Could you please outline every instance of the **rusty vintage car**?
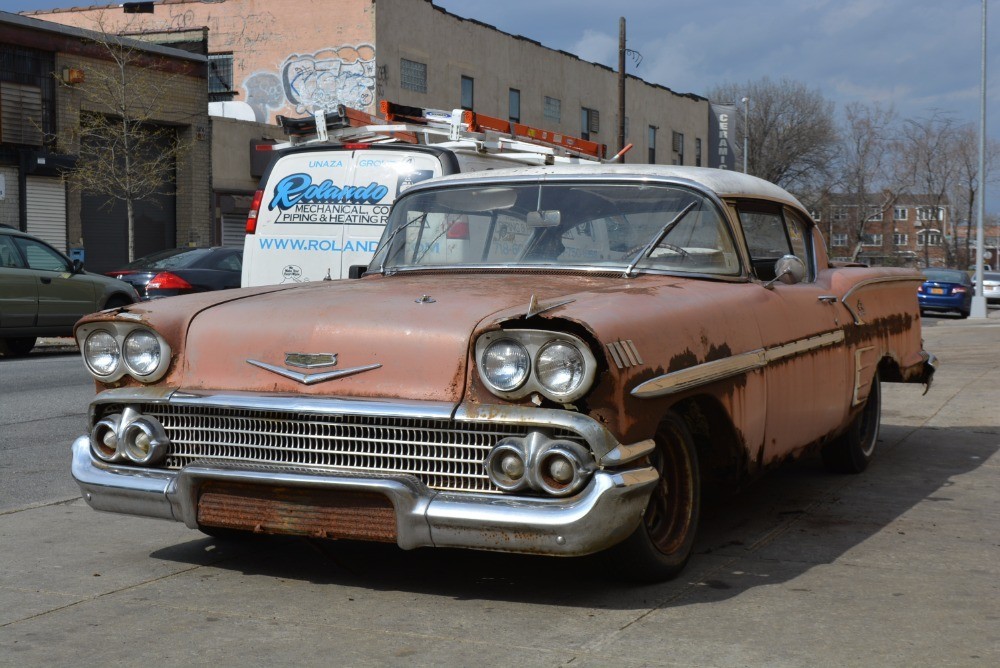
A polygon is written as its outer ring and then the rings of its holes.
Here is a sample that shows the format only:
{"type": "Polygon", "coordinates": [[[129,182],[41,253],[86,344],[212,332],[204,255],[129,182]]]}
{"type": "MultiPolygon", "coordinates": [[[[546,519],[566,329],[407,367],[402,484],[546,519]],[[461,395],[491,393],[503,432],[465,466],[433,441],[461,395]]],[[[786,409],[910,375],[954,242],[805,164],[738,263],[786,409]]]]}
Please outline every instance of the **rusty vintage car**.
{"type": "Polygon", "coordinates": [[[453,176],[417,184],[395,202],[376,257],[362,278],[185,296],[98,313],[79,322],[75,334],[99,391],[90,408],[90,431],[74,442],[72,472],[90,506],[99,510],[171,519],[208,533],[241,531],[392,542],[403,548],[442,546],[568,556],[605,552],[626,576],[654,581],[680,573],[692,551],[704,487],[728,487],[815,447],[835,471],[860,472],[874,455],[880,420],[880,382],[931,383],[935,358],[923,350],[916,293],[920,275],[900,269],[831,266],[820,234],[803,206],[778,186],[746,175],[702,168],[603,165],[532,168],[453,176]]]}

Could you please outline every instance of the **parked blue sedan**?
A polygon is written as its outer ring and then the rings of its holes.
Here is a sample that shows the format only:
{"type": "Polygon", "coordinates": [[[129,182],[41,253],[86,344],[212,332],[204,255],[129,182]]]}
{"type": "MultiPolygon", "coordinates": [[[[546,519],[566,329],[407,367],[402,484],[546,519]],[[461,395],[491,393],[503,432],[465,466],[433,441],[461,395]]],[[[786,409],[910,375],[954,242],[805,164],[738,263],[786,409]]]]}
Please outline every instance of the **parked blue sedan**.
{"type": "Polygon", "coordinates": [[[967,318],[971,310],[971,302],[974,291],[971,278],[967,272],[951,269],[924,269],[925,281],[918,289],[918,301],[921,313],[928,311],[957,311],[961,318],[967,318]]]}

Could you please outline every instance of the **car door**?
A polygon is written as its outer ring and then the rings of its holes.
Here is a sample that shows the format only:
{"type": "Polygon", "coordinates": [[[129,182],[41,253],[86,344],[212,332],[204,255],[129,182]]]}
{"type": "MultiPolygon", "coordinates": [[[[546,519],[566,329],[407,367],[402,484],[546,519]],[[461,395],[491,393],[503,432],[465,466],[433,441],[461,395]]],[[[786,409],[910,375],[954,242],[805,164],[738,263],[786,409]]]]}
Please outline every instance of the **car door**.
{"type": "Polygon", "coordinates": [[[37,326],[41,328],[62,327],[70,328],[81,317],[97,310],[97,296],[95,282],[83,274],[73,274],[69,260],[59,252],[40,241],[25,237],[16,237],[15,241],[27,265],[27,272],[36,280],[38,300],[37,326]]]}
{"type": "Polygon", "coordinates": [[[0,329],[7,330],[20,327],[31,327],[35,325],[38,306],[38,297],[37,280],[27,268],[24,260],[15,244],[11,235],[0,234],[0,329]]]}
{"type": "Polygon", "coordinates": [[[811,245],[811,225],[792,210],[775,205],[741,203],[738,211],[758,287],[754,312],[766,358],[767,423],[765,431],[765,456],[768,460],[780,458],[792,450],[816,441],[841,425],[848,407],[847,359],[841,315],[830,286],[818,277],[811,245]],[[784,255],[795,255],[806,264],[806,275],[799,283],[789,284],[775,279],[774,263],[784,255]]]}

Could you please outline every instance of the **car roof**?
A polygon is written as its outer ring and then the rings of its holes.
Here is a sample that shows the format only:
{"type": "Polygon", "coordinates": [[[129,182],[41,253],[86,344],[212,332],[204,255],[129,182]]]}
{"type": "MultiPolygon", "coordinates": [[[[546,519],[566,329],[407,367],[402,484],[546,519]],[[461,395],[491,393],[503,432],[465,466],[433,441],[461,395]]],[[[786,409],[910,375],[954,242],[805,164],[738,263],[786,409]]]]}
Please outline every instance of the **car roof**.
{"type": "Polygon", "coordinates": [[[803,206],[794,196],[775,184],[753,176],[729,170],[701,167],[637,164],[580,164],[576,165],[556,165],[540,167],[528,167],[472,172],[436,178],[416,184],[409,189],[413,191],[447,183],[458,184],[484,183],[499,180],[512,180],[535,179],[547,177],[612,177],[616,180],[638,179],[656,179],[688,181],[713,192],[720,197],[757,197],[777,200],[804,210],[803,206]]]}

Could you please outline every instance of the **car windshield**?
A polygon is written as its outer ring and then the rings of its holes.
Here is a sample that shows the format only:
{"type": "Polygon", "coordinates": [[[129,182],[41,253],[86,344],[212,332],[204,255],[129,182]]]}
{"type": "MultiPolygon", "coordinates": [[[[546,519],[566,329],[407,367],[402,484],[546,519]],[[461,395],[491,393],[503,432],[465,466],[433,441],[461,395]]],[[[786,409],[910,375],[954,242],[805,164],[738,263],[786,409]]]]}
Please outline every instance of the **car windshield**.
{"type": "Polygon", "coordinates": [[[934,270],[930,269],[923,272],[928,281],[952,283],[963,283],[968,282],[967,274],[957,270],[934,270]]]}
{"type": "Polygon", "coordinates": [[[121,269],[140,270],[164,270],[184,268],[192,266],[211,253],[211,249],[203,248],[176,248],[162,251],[142,257],[126,265],[121,269]]]}
{"type": "Polygon", "coordinates": [[[391,271],[402,269],[487,266],[550,268],[554,267],[644,271],[655,270],[727,275],[739,274],[740,264],[729,229],[716,205],[704,195],[684,187],[643,183],[573,183],[489,184],[434,189],[415,193],[397,200],[371,267],[391,271]]]}

